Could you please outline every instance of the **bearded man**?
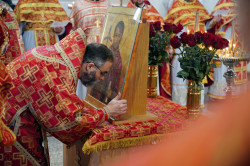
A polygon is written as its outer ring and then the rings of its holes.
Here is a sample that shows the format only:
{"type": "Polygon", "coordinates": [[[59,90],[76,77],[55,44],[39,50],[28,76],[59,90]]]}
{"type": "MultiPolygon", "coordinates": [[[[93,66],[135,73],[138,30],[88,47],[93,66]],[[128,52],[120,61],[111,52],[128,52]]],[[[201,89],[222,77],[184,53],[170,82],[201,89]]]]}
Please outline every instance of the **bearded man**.
{"type": "Polygon", "coordinates": [[[105,76],[109,71],[113,62],[113,54],[105,45],[94,43],[86,46],[86,40],[85,35],[82,29],[78,29],[59,42],[54,45],[38,47],[30,50],[10,63],[7,68],[12,85],[5,103],[4,104],[4,111],[0,114],[3,121],[17,136],[17,141],[13,146],[5,147],[0,147],[0,156],[4,156],[0,160],[0,165],[17,165],[28,166],[49,165],[48,146],[45,133],[48,132],[63,143],[67,145],[71,144],[84,136],[98,125],[111,117],[115,117],[124,114],[127,108],[126,100],[119,100],[120,94],[113,99],[106,107],[93,110],[87,108],[81,100],[75,95],[78,77],[85,86],[89,86],[100,80],[104,80],[105,76]]]}

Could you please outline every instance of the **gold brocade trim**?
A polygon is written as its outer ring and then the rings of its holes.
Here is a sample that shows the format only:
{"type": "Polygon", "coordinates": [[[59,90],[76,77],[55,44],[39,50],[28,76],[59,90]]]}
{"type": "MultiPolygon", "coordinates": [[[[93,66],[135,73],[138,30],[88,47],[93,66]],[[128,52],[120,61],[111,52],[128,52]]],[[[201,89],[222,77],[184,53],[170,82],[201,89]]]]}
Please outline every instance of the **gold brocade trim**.
{"type": "Polygon", "coordinates": [[[216,6],[212,12],[212,13],[215,12],[215,11],[221,9],[219,8],[228,7],[235,7],[236,4],[234,3],[225,3],[221,4],[217,6],[216,6]]]}
{"type": "Polygon", "coordinates": [[[240,86],[240,85],[248,83],[248,80],[246,78],[245,80],[237,81],[235,80],[234,82],[236,86],[240,86]]]}
{"type": "Polygon", "coordinates": [[[29,161],[34,165],[32,166],[40,166],[40,165],[36,160],[23,146],[17,141],[16,142],[14,145],[29,161]]]}
{"type": "Polygon", "coordinates": [[[59,4],[53,3],[24,3],[20,5],[19,8],[28,7],[57,7],[61,8],[62,6],[58,3],[59,4]]]}
{"type": "Polygon", "coordinates": [[[84,42],[85,46],[87,45],[86,35],[85,35],[84,31],[80,28],[78,28],[77,31],[81,36],[84,42]]]}
{"type": "Polygon", "coordinates": [[[31,51],[34,56],[42,60],[44,60],[48,62],[55,62],[61,64],[65,66],[67,66],[65,62],[61,60],[55,58],[49,57],[43,55],[38,53],[36,50],[38,48],[33,48],[35,49],[31,49],[33,50],[31,51]]]}
{"type": "Polygon", "coordinates": [[[45,29],[50,30],[52,30],[51,26],[52,22],[29,22],[24,26],[23,31],[32,30],[37,30],[37,29],[41,30],[45,29]]]}
{"type": "MultiPolygon", "coordinates": [[[[55,45],[55,47],[56,49],[61,56],[64,60],[69,68],[71,72],[75,82],[75,86],[77,86],[78,81],[77,74],[75,68],[69,58],[61,47],[57,42],[55,45]]],[[[76,31],[79,33],[82,38],[82,39],[83,40],[85,47],[87,42],[86,40],[86,36],[84,32],[81,28],[78,28],[76,31]]]]}
{"type": "Polygon", "coordinates": [[[192,9],[204,9],[204,10],[206,9],[202,6],[192,5],[187,5],[189,6],[184,6],[173,9],[169,12],[165,18],[165,20],[169,18],[172,14],[180,11],[181,10],[189,9],[187,10],[192,9]]]}
{"type": "Polygon", "coordinates": [[[15,30],[19,30],[19,29],[18,25],[14,22],[4,22],[8,28],[8,29],[15,30]]]}
{"type": "Polygon", "coordinates": [[[26,29],[25,27],[24,31],[28,31],[33,30],[33,31],[37,30],[41,30],[50,31],[51,30],[52,32],[52,29],[50,28],[32,28],[26,29]]]}
{"type": "Polygon", "coordinates": [[[225,32],[224,31],[223,31],[216,32],[216,35],[219,35],[224,38],[225,36],[225,32]]]}
{"type": "MultiPolygon", "coordinates": [[[[219,29],[233,21],[236,17],[238,15],[234,14],[229,14],[223,17],[230,17],[232,18],[224,22],[223,23],[219,28],[219,29]]],[[[224,20],[225,20],[225,19],[224,18],[224,20]]]]}
{"type": "MultiPolygon", "coordinates": [[[[185,14],[181,16],[174,20],[174,24],[178,23],[179,21],[185,19],[183,18],[188,18],[193,16],[194,18],[196,14],[197,13],[192,13],[188,14],[185,14]]],[[[211,17],[202,13],[200,13],[199,16],[204,16],[205,20],[207,20],[211,17]]],[[[187,22],[185,25],[182,26],[184,26],[188,24],[191,24],[187,22]]],[[[202,21],[201,19],[200,21],[202,21]]]]}
{"type": "Polygon", "coordinates": [[[76,120],[72,122],[58,126],[58,127],[51,128],[46,130],[46,131],[51,132],[56,132],[64,130],[66,130],[73,127],[77,125],[81,122],[82,119],[81,114],[79,111],[76,115],[76,120]]]}
{"type": "Polygon", "coordinates": [[[29,109],[29,104],[28,104],[24,106],[17,111],[10,122],[9,125],[13,124],[17,119],[18,118],[19,118],[23,111],[24,112],[28,107],[29,109]]]}
{"type": "Polygon", "coordinates": [[[18,131],[18,130],[20,126],[20,124],[21,120],[20,115],[17,119],[15,124],[14,131],[13,131],[16,136],[18,131]]]}
{"type": "Polygon", "coordinates": [[[214,94],[208,93],[207,94],[207,95],[213,98],[218,99],[225,99],[227,97],[225,96],[213,95],[214,94]]]}
{"type": "Polygon", "coordinates": [[[235,67],[234,70],[236,72],[246,71],[247,70],[247,66],[243,66],[245,67],[235,67]]]}
{"type": "Polygon", "coordinates": [[[55,48],[57,51],[61,56],[66,63],[68,68],[69,68],[71,72],[74,79],[75,85],[76,87],[77,85],[78,80],[77,75],[77,73],[74,66],[65,52],[61,47],[59,44],[60,43],[57,43],[53,46],[55,46],[55,48]]]}
{"type": "Polygon", "coordinates": [[[53,3],[38,3],[22,3],[21,1],[21,4],[18,3],[15,9],[15,13],[17,17],[18,22],[20,23],[21,21],[30,22],[41,22],[60,21],[68,21],[69,19],[65,11],[61,5],[57,2],[53,3]],[[45,17],[46,19],[46,20],[44,19],[45,17]]]}
{"type": "Polygon", "coordinates": [[[65,12],[63,11],[59,12],[49,11],[38,11],[30,10],[26,10],[21,12],[23,14],[30,14],[28,13],[36,14],[40,14],[38,15],[43,14],[50,14],[61,15],[65,15],[65,12]]]}
{"type": "Polygon", "coordinates": [[[90,155],[89,154],[94,152],[112,149],[123,148],[135,146],[138,146],[148,144],[156,141],[159,142],[161,138],[168,137],[174,137],[179,135],[183,135],[184,131],[180,132],[180,131],[178,132],[171,133],[165,134],[157,134],[139,137],[126,138],[122,139],[106,141],[100,142],[93,145],[89,145],[89,141],[86,141],[82,148],[84,154],[90,155]]]}

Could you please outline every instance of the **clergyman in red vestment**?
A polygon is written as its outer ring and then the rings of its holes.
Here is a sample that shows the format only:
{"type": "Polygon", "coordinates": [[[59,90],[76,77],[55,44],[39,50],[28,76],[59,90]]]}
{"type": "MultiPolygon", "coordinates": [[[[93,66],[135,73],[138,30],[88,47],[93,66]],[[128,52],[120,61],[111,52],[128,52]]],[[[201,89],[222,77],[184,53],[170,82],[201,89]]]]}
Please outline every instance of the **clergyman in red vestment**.
{"type": "Polygon", "coordinates": [[[49,165],[48,146],[45,133],[48,132],[63,143],[67,145],[71,144],[84,136],[99,124],[106,120],[111,116],[115,117],[126,112],[127,105],[125,100],[119,100],[120,94],[107,105],[106,107],[94,110],[87,108],[81,100],[75,95],[78,77],[84,85],[88,86],[99,80],[104,80],[105,76],[109,71],[113,61],[113,53],[104,45],[95,43],[91,44],[86,47],[86,40],[85,35],[82,29],[78,29],[62,40],[54,45],[37,47],[28,51],[14,60],[6,67],[13,86],[11,87],[4,105],[4,109],[1,114],[1,118],[6,125],[16,134],[17,140],[13,146],[0,147],[0,165],[27,166],[49,165]]]}

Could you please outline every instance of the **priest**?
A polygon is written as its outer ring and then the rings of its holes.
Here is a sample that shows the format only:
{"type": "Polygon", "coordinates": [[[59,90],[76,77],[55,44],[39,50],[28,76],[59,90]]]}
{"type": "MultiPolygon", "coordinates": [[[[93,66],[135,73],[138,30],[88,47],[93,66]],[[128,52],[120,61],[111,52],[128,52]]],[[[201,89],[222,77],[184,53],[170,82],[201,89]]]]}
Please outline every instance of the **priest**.
{"type": "Polygon", "coordinates": [[[6,65],[16,58],[18,56],[24,53],[24,46],[19,26],[17,22],[16,17],[11,7],[6,3],[2,1],[0,1],[0,15],[1,25],[6,27],[7,29],[6,33],[8,33],[7,35],[8,37],[4,40],[8,40],[8,46],[7,46],[5,51],[1,53],[0,61],[6,65]]]}
{"type": "Polygon", "coordinates": [[[26,52],[30,49],[38,46],[51,45],[55,44],[59,39],[58,35],[62,35],[64,33],[65,29],[63,25],[53,26],[55,28],[51,28],[52,22],[63,22],[70,21],[66,13],[63,8],[57,0],[19,0],[15,8],[15,12],[17,20],[20,25],[21,32],[23,36],[23,39],[26,52]]]}
{"type": "Polygon", "coordinates": [[[120,93],[105,107],[94,110],[88,109],[75,93],[77,84],[79,78],[84,86],[89,86],[100,80],[104,80],[104,76],[109,72],[113,62],[113,54],[105,45],[94,43],[86,46],[86,40],[85,35],[82,29],[78,29],[62,40],[54,45],[38,47],[30,50],[10,63],[7,67],[8,72],[13,84],[12,88],[7,95],[9,95],[4,105],[5,110],[1,115],[2,119],[17,136],[17,140],[14,146],[0,149],[0,156],[3,156],[4,160],[0,160],[0,165],[17,165],[28,166],[49,165],[48,146],[46,139],[46,132],[48,132],[66,145],[70,145],[84,136],[98,125],[106,120],[110,117],[115,117],[124,114],[127,108],[126,100],[120,100],[120,93]]]}
{"type": "MultiPolygon", "coordinates": [[[[236,4],[234,0],[219,0],[211,14],[214,18],[213,20],[208,22],[207,27],[210,31],[225,38],[229,40],[231,39],[232,29],[232,22],[237,19],[236,18],[237,15],[235,11],[236,4]],[[223,11],[227,13],[223,15],[217,14],[219,11],[223,11]]],[[[208,95],[213,99],[224,99],[226,94],[224,88],[225,90],[226,84],[227,86],[226,80],[223,76],[227,69],[225,65],[220,62],[216,62],[217,66],[214,70],[214,82],[211,87],[209,87],[208,95]]],[[[235,68],[235,70],[237,74],[235,81],[236,87],[236,91],[232,94],[237,95],[238,95],[243,92],[247,85],[247,63],[245,62],[240,62],[235,68]]]]}
{"type": "MultiPolygon", "coordinates": [[[[82,28],[83,29],[87,39],[87,44],[94,42],[95,42],[99,43],[100,41],[101,30],[104,22],[106,12],[108,7],[110,3],[109,0],[76,0],[73,6],[72,10],[70,14],[70,19],[74,29],[82,28]]],[[[87,88],[83,85],[81,83],[79,79],[78,83],[79,81],[77,88],[77,95],[83,100],[86,96],[87,92],[87,88]]]]}
{"type": "MultiPolygon", "coordinates": [[[[182,24],[184,27],[184,31],[188,32],[189,33],[193,33],[195,32],[195,28],[196,12],[199,12],[199,19],[198,30],[204,32],[206,31],[205,22],[206,20],[210,19],[209,13],[207,11],[201,3],[197,0],[175,0],[173,4],[171,9],[169,10],[167,15],[165,18],[166,22],[168,22],[174,24],[182,24]]],[[[177,77],[177,73],[181,70],[180,64],[178,60],[178,56],[175,56],[172,63],[171,77],[172,95],[172,100],[175,102],[180,104],[184,106],[186,105],[187,91],[187,82],[182,79],[177,77]]],[[[204,105],[204,91],[202,91],[202,98],[201,105],[204,105]]]]}
{"type": "Polygon", "coordinates": [[[83,29],[86,35],[88,44],[93,42],[97,42],[98,43],[100,39],[101,31],[104,21],[106,12],[108,7],[110,3],[108,0],[76,0],[74,4],[70,15],[70,19],[73,25],[73,29],[81,28],[83,29]]]}
{"type": "MultiPolygon", "coordinates": [[[[7,97],[7,93],[11,87],[11,81],[9,76],[8,78],[8,74],[6,68],[4,64],[0,62],[0,114],[2,113],[3,109],[3,105],[7,97]]],[[[5,125],[1,119],[0,120],[0,148],[3,148],[3,146],[7,146],[11,145],[15,143],[16,138],[13,132],[5,125]]],[[[8,32],[8,28],[5,25],[1,19],[0,20],[0,43],[0,56],[3,56],[4,51],[8,45],[6,44],[7,42],[8,35],[5,34],[8,32]]]]}

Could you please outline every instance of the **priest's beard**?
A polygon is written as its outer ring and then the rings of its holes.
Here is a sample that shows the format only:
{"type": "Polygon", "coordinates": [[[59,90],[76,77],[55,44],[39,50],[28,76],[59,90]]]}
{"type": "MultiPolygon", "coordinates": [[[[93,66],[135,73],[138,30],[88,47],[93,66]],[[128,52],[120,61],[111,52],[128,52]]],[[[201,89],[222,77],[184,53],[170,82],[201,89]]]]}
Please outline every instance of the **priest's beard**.
{"type": "Polygon", "coordinates": [[[91,71],[90,73],[84,72],[82,76],[79,77],[79,78],[81,81],[83,85],[87,86],[91,86],[97,82],[99,81],[97,80],[96,79],[96,71],[91,71]]]}

